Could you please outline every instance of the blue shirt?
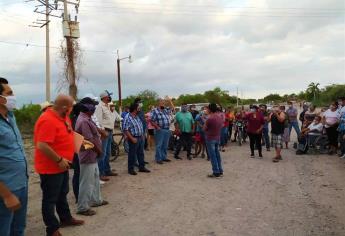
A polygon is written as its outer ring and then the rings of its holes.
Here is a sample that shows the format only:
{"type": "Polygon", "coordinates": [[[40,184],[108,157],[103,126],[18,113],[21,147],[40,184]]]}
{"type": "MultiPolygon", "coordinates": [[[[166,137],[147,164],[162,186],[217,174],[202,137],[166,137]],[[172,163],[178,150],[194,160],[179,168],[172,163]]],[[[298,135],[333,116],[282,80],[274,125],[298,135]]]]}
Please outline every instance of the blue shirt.
{"type": "Polygon", "coordinates": [[[138,115],[134,117],[131,113],[128,113],[125,118],[124,120],[123,127],[123,131],[128,131],[130,132],[132,136],[137,137],[143,136],[144,134],[143,125],[138,115]]]}
{"type": "Polygon", "coordinates": [[[151,121],[157,123],[158,126],[162,129],[169,129],[170,125],[170,110],[166,109],[162,109],[156,108],[151,112],[151,121]]]}
{"type": "Polygon", "coordinates": [[[147,126],[145,116],[144,112],[143,112],[141,109],[137,115],[140,119],[143,125],[143,128],[145,132],[147,128],[147,126]]]}
{"type": "Polygon", "coordinates": [[[345,113],[343,113],[340,118],[340,123],[339,124],[338,131],[343,132],[345,132],[345,113]]]}
{"type": "Polygon", "coordinates": [[[8,112],[7,120],[0,115],[0,182],[4,183],[9,190],[13,191],[18,190],[22,188],[27,187],[28,181],[27,163],[21,135],[17,126],[15,118],[13,112],[8,112]]]}

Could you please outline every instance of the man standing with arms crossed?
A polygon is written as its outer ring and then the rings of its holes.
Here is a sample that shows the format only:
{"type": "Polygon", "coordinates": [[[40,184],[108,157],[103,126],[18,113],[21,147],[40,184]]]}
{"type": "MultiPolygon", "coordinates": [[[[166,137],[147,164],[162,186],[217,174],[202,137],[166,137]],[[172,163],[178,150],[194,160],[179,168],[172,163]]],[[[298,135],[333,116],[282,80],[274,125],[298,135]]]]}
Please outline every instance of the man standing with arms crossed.
{"type": "Polygon", "coordinates": [[[43,192],[42,205],[42,210],[43,220],[46,226],[46,230],[47,236],[60,236],[59,228],[62,227],[83,225],[84,221],[74,219],[71,214],[67,199],[67,195],[69,191],[69,172],[68,170],[73,159],[74,151],[74,134],[69,116],[73,107],[73,100],[70,96],[60,95],[56,99],[53,108],[49,109],[39,117],[35,125],[34,134],[35,156],[35,166],[36,172],[40,175],[42,194],[43,192]],[[55,217],[55,208],[60,220],[55,217]]]}
{"type": "Polygon", "coordinates": [[[0,236],[7,236],[11,235],[20,236],[24,236],[24,234],[26,223],[26,218],[28,195],[28,183],[27,164],[21,136],[17,126],[13,111],[16,106],[16,100],[12,90],[8,84],[6,79],[0,77],[0,236]]]}
{"type": "Polygon", "coordinates": [[[102,154],[98,161],[100,176],[101,181],[109,181],[108,176],[117,176],[118,174],[112,171],[109,163],[109,159],[111,154],[111,145],[113,137],[114,122],[113,115],[110,109],[109,104],[111,101],[111,95],[113,95],[106,90],[100,94],[101,101],[96,108],[95,115],[101,127],[101,129],[106,131],[106,137],[103,138],[102,143],[102,154]]]}

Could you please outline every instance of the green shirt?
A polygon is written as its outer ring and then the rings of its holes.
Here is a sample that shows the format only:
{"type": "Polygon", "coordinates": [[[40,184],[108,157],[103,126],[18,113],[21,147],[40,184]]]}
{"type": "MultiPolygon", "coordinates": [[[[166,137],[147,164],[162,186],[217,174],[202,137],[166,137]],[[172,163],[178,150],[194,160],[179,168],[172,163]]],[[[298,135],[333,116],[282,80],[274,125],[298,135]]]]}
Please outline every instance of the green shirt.
{"type": "Polygon", "coordinates": [[[176,115],[176,122],[178,125],[181,132],[185,132],[188,133],[192,132],[192,126],[194,122],[194,120],[191,113],[189,112],[178,112],[176,115]]]}

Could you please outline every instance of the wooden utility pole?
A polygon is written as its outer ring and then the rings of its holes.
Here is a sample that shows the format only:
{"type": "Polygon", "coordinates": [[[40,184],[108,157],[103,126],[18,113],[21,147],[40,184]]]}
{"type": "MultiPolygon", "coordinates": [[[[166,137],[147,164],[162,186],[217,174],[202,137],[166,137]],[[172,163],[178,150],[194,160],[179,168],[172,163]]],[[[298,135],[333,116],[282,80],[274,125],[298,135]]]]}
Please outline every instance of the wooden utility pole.
{"type": "Polygon", "coordinates": [[[49,0],[47,0],[45,1],[46,9],[46,26],[45,24],[46,30],[46,101],[50,102],[51,100],[51,91],[50,86],[51,82],[50,63],[50,49],[49,51],[50,46],[49,27],[49,17],[50,11],[49,4],[49,0]]]}
{"type": "MultiPolygon", "coordinates": [[[[76,100],[77,99],[77,95],[76,76],[74,58],[75,60],[75,55],[73,43],[73,38],[69,36],[65,36],[66,39],[67,65],[66,71],[67,70],[66,76],[69,83],[69,95],[75,99],[76,100]]],[[[67,0],[63,0],[64,6],[64,15],[63,19],[64,23],[70,24],[69,23],[69,19],[67,5],[68,7],[67,0]]]]}

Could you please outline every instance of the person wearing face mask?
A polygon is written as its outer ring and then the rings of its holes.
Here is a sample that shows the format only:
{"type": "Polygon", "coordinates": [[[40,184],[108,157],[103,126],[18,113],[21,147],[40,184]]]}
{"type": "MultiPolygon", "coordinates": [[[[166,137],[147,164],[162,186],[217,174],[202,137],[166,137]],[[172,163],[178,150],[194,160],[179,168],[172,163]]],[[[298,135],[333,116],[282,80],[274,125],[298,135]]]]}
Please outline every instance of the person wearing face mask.
{"type": "Polygon", "coordinates": [[[271,126],[272,146],[275,148],[276,154],[272,161],[276,163],[282,160],[281,151],[283,147],[283,142],[282,137],[284,133],[284,123],[286,119],[285,113],[284,110],[280,109],[279,106],[274,106],[273,111],[269,116],[268,122],[271,122],[271,126]]]}
{"type": "Polygon", "coordinates": [[[99,123],[101,130],[105,131],[106,135],[102,140],[102,154],[98,161],[99,168],[100,174],[100,180],[105,181],[109,181],[109,176],[117,176],[118,174],[111,170],[109,160],[111,153],[111,147],[113,135],[113,130],[115,125],[114,122],[114,116],[110,108],[109,104],[111,101],[111,97],[112,93],[110,93],[106,90],[100,94],[101,101],[96,107],[95,115],[99,123]]]}
{"type": "Polygon", "coordinates": [[[194,104],[190,105],[190,111],[194,120],[195,120],[196,117],[199,113],[196,108],[196,106],[197,105],[194,104]]]}
{"type": "Polygon", "coordinates": [[[194,128],[194,120],[192,114],[188,111],[188,107],[186,103],[181,106],[181,111],[176,114],[176,120],[175,124],[176,130],[180,135],[180,139],[178,141],[175,152],[174,157],[176,159],[182,159],[179,155],[182,146],[186,147],[187,154],[187,158],[188,160],[192,160],[191,154],[191,150],[193,139],[192,134],[193,136],[194,128]]]}
{"type": "Polygon", "coordinates": [[[288,106],[289,106],[287,110],[286,111],[287,114],[289,119],[289,135],[290,137],[291,133],[293,127],[297,135],[297,138],[300,134],[300,130],[297,118],[298,114],[298,112],[296,108],[294,107],[292,101],[288,102],[288,106]]]}
{"type": "Polygon", "coordinates": [[[264,117],[257,106],[253,105],[255,106],[251,106],[250,111],[250,113],[246,114],[246,118],[248,122],[247,125],[247,132],[249,137],[250,143],[250,147],[251,153],[250,157],[254,159],[254,147],[255,145],[259,153],[259,157],[262,158],[262,147],[261,143],[262,137],[262,133],[265,122],[264,117]]]}
{"type": "Polygon", "coordinates": [[[329,142],[330,147],[329,154],[331,155],[337,152],[338,144],[338,133],[337,129],[339,124],[340,116],[339,112],[337,111],[338,107],[338,106],[337,102],[333,102],[330,106],[328,110],[324,112],[324,115],[323,122],[325,125],[327,135],[329,142]]]}
{"type": "Polygon", "coordinates": [[[322,120],[321,116],[316,116],[314,120],[307,128],[303,128],[301,132],[301,134],[298,138],[298,142],[299,142],[301,148],[298,148],[298,150],[296,152],[297,155],[301,155],[307,153],[309,146],[313,144],[318,136],[322,134],[323,128],[322,120]]]}
{"type": "Polygon", "coordinates": [[[94,122],[92,121],[91,116],[95,113],[97,102],[87,96],[80,101],[80,112],[75,127],[75,131],[83,136],[88,142],[92,143],[93,147],[86,148],[82,147],[79,154],[80,173],[79,184],[79,189],[77,210],[77,214],[88,216],[96,214],[96,211],[91,210],[91,206],[96,207],[106,205],[109,203],[102,199],[99,180],[99,171],[97,162],[97,158],[102,154],[102,146],[101,137],[94,122]]]}
{"type": "Polygon", "coordinates": [[[151,122],[152,124],[155,128],[155,140],[156,148],[155,159],[157,164],[163,164],[163,162],[170,162],[171,160],[167,158],[167,151],[169,143],[169,141],[171,133],[169,129],[170,127],[170,119],[172,111],[172,110],[176,110],[171,100],[167,98],[168,101],[171,108],[166,108],[165,106],[166,100],[162,99],[160,99],[158,103],[158,107],[154,109],[151,113],[151,122]]]}
{"type": "Polygon", "coordinates": [[[56,236],[61,235],[58,228],[69,226],[76,226],[84,224],[84,221],[73,218],[70,211],[67,196],[69,189],[69,168],[73,158],[75,150],[74,141],[74,134],[71,121],[69,117],[73,107],[73,98],[66,95],[59,95],[56,99],[52,108],[41,114],[35,125],[34,132],[34,139],[35,153],[34,162],[36,172],[40,175],[41,187],[43,193],[42,204],[42,213],[47,235],[51,235],[56,236]],[[60,220],[55,217],[55,208],[58,215],[60,220]]]}
{"type": "Polygon", "coordinates": [[[80,171],[78,200],[77,209],[77,214],[88,216],[96,214],[95,210],[91,210],[91,207],[96,207],[106,205],[109,203],[102,199],[100,189],[99,172],[97,159],[102,153],[102,147],[101,138],[96,126],[91,118],[95,111],[97,102],[87,96],[80,101],[80,113],[76,122],[75,131],[83,136],[92,145],[87,148],[83,146],[80,151],[79,156],[80,171]]]}
{"type": "Polygon", "coordinates": [[[20,132],[17,126],[13,112],[16,107],[16,100],[12,90],[6,79],[0,77],[0,158],[0,235],[5,236],[13,235],[22,236],[24,235],[25,228],[28,197],[28,182],[27,163],[23,144],[20,132]]]}
{"type": "Polygon", "coordinates": [[[128,138],[129,142],[128,163],[128,173],[131,175],[137,175],[137,172],[135,172],[134,168],[136,161],[138,161],[139,167],[139,172],[149,173],[150,171],[145,167],[144,156],[144,141],[145,143],[144,134],[144,129],[141,120],[138,115],[140,111],[139,104],[134,102],[130,107],[130,113],[125,117],[123,125],[123,131],[128,138]]]}

